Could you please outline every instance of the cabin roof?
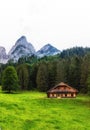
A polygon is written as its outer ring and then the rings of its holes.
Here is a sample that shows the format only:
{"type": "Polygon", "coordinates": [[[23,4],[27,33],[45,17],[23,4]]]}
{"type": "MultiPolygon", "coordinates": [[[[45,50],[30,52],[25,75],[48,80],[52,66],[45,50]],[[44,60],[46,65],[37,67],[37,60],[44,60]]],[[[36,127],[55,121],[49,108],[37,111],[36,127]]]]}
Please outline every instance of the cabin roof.
{"type": "Polygon", "coordinates": [[[78,92],[78,90],[70,86],[63,82],[62,82],[58,84],[53,87],[54,88],[49,89],[47,93],[52,92],[53,89],[53,92],[74,92],[72,91],[77,92],[78,92]],[[73,89],[73,91],[69,90],[68,91],[66,90],[56,90],[54,89],[61,86],[68,87],[68,88],[73,89]]]}

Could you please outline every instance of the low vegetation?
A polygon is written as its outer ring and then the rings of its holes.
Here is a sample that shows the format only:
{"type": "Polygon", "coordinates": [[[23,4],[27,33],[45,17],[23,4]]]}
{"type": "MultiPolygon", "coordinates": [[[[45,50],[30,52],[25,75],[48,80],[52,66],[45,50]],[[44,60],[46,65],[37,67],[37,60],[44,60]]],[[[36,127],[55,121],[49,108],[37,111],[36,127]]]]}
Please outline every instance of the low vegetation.
{"type": "Polygon", "coordinates": [[[51,99],[47,98],[45,93],[33,92],[25,92],[14,94],[8,94],[0,92],[0,126],[1,130],[50,130],[89,130],[90,128],[90,97],[82,95],[78,95],[78,97],[73,99],[51,99]]]}
{"type": "Polygon", "coordinates": [[[2,90],[9,92],[9,93],[14,90],[14,91],[18,89],[19,87],[17,86],[19,86],[18,82],[18,78],[17,73],[14,67],[13,66],[9,66],[4,70],[2,78],[2,90]]]}

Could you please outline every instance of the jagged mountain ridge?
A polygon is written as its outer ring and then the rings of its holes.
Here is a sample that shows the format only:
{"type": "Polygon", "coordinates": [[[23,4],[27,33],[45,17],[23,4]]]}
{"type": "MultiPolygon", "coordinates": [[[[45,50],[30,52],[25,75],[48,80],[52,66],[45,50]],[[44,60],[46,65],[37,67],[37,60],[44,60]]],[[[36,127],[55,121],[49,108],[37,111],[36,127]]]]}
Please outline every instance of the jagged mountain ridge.
{"type": "Polygon", "coordinates": [[[0,47],[0,63],[7,63],[8,60],[13,59],[14,61],[18,61],[19,58],[24,56],[28,56],[35,55],[38,57],[48,56],[53,55],[60,53],[60,51],[56,48],[54,47],[50,44],[48,44],[43,47],[38,51],[36,52],[33,45],[27,41],[26,37],[25,36],[21,36],[16,42],[15,44],[10,50],[8,54],[6,54],[6,51],[4,47],[0,47]]]}
{"type": "Polygon", "coordinates": [[[52,44],[46,44],[46,45],[42,47],[39,51],[37,51],[36,55],[40,57],[48,56],[55,55],[61,52],[59,51],[61,50],[59,50],[51,45],[52,44]]]}
{"type": "Polygon", "coordinates": [[[36,53],[34,48],[32,44],[27,42],[27,40],[25,36],[23,36],[17,40],[15,44],[11,49],[8,54],[10,59],[14,59],[14,61],[17,61],[20,57],[25,56],[30,56],[36,53]]]}

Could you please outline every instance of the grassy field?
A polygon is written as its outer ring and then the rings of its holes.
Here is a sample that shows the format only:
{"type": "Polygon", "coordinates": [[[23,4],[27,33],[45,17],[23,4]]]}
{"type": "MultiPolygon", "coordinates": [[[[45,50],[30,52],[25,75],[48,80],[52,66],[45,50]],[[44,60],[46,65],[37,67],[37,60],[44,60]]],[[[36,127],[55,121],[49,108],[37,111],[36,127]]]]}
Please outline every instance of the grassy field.
{"type": "Polygon", "coordinates": [[[90,97],[84,96],[79,95],[77,98],[73,99],[50,99],[46,98],[46,94],[45,93],[33,92],[24,92],[26,93],[12,94],[8,94],[0,93],[0,130],[90,130],[90,97]]]}

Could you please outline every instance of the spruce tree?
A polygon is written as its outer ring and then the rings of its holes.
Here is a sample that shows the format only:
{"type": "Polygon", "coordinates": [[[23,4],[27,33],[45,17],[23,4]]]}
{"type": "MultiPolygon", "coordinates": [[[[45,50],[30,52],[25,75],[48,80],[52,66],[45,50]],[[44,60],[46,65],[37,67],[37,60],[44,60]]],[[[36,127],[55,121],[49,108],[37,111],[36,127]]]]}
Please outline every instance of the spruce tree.
{"type": "Polygon", "coordinates": [[[90,96],[90,73],[87,80],[87,92],[90,96]]]}
{"type": "Polygon", "coordinates": [[[57,72],[56,79],[56,84],[60,83],[61,82],[65,82],[66,81],[65,78],[65,72],[64,61],[62,60],[63,61],[59,61],[57,64],[57,70],[56,74],[57,72]]]}
{"type": "Polygon", "coordinates": [[[80,87],[80,91],[83,93],[87,93],[88,91],[87,84],[88,80],[89,76],[88,78],[90,71],[89,73],[90,61],[90,54],[88,54],[84,56],[81,67],[81,74],[80,87]]]}
{"type": "Polygon", "coordinates": [[[49,62],[48,65],[48,90],[54,86],[55,86],[56,78],[56,66],[57,62],[49,62]]]}
{"type": "Polygon", "coordinates": [[[41,63],[38,69],[36,83],[37,81],[37,87],[39,91],[43,91],[43,92],[47,91],[48,85],[48,79],[47,66],[43,63],[41,63]]]}
{"type": "Polygon", "coordinates": [[[19,80],[19,82],[21,90],[27,90],[29,85],[29,76],[28,65],[26,64],[22,64],[17,67],[17,72],[19,80]]]}

